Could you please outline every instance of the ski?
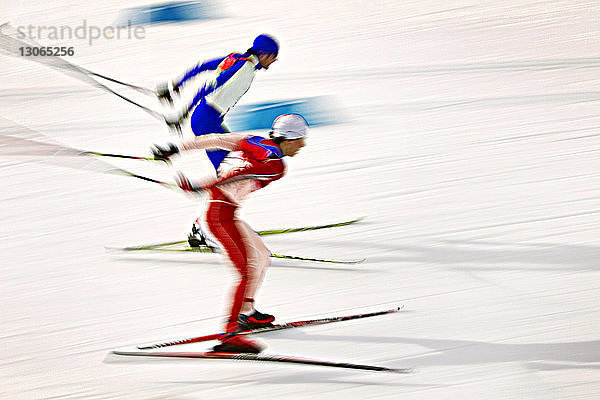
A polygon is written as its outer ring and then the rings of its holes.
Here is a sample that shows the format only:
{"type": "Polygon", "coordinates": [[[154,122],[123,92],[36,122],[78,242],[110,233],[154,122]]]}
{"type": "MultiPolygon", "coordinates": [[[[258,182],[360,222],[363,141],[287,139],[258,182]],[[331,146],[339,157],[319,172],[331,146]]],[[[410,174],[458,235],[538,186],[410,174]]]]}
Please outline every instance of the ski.
{"type": "MultiPolygon", "coordinates": [[[[238,335],[247,335],[263,333],[294,328],[327,324],[337,322],[366,318],[399,312],[404,307],[401,306],[396,308],[373,312],[315,319],[295,321],[281,324],[275,324],[271,326],[237,332],[238,335]]],[[[149,344],[137,346],[138,350],[146,350],[162,348],[172,346],[215,340],[219,339],[224,333],[216,333],[202,336],[172,340],[149,344]]]]}
{"type": "Polygon", "coordinates": [[[298,232],[309,231],[323,229],[346,226],[359,222],[363,218],[358,218],[352,220],[335,223],[322,225],[310,226],[293,228],[289,228],[270,230],[256,231],[261,236],[284,234],[298,232]]]}
{"type": "MultiPolygon", "coordinates": [[[[255,231],[260,236],[264,236],[284,234],[298,232],[309,231],[323,229],[346,226],[356,223],[362,220],[362,217],[357,219],[330,224],[300,227],[255,231]]],[[[152,244],[126,247],[122,249],[126,251],[147,250],[151,250],[159,248],[183,244],[187,243],[187,240],[177,240],[179,241],[164,242],[152,244]]]]}
{"type": "MultiPolygon", "coordinates": [[[[177,247],[169,247],[165,246],[161,247],[127,247],[123,248],[105,247],[108,251],[122,251],[126,252],[135,251],[172,252],[185,252],[208,253],[219,253],[219,249],[206,246],[197,247],[181,246],[177,247]]],[[[305,257],[271,253],[270,256],[274,258],[289,259],[324,263],[345,264],[356,264],[364,262],[366,259],[345,260],[329,259],[305,257]]],[[[170,183],[164,183],[163,184],[167,185],[170,183]]],[[[156,181],[156,183],[161,183],[161,182],[156,181]]],[[[140,179],[144,179],[142,176],[140,179]]]]}
{"type": "MultiPolygon", "coordinates": [[[[219,250],[208,246],[194,247],[190,247],[187,240],[174,241],[136,246],[131,246],[120,248],[106,248],[109,250],[130,252],[135,251],[179,252],[188,252],[215,253],[219,250]]],[[[257,231],[258,235],[263,236],[283,234],[345,226],[359,222],[361,218],[357,219],[329,224],[291,228],[257,231]]],[[[277,254],[271,254],[272,258],[292,259],[306,261],[343,264],[355,264],[363,262],[366,259],[348,260],[340,260],[313,258],[287,255],[277,254]]],[[[169,183],[157,181],[150,178],[132,174],[125,170],[121,172],[140,179],[146,180],[165,185],[173,185],[169,183]]]]}
{"type": "Polygon", "coordinates": [[[335,362],[281,355],[267,355],[243,353],[202,352],[154,352],[132,351],[113,351],[110,353],[117,356],[136,357],[172,358],[187,359],[213,359],[246,361],[269,362],[287,363],[322,366],[372,371],[399,373],[403,374],[412,372],[411,368],[393,368],[371,365],[357,364],[342,362],[335,362]]]}

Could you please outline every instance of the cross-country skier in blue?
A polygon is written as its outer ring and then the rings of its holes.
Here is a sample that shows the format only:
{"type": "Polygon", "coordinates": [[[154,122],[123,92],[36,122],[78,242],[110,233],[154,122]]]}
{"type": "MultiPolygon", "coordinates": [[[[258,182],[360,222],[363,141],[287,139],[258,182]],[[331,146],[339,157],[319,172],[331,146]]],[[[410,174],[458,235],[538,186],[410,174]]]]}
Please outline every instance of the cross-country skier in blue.
{"type": "MultiPolygon", "coordinates": [[[[192,78],[205,71],[214,71],[212,75],[198,91],[189,105],[176,117],[164,119],[169,128],[181,132],[181,126],[190,115],[191,128],[195,136],[199,136],[212,133],[226,133],[230,131],[224,124],[224,118],[227,113],[249,89],[257,71],[263,69],[268,69],[270,65],[276,61],[279,50],[279,43],[271,36],[264,33],[255,38],[251,47],[244,53],[232,53],[224,57],[201,62],[186,72],[182,78],[161,84],[157,89],[158,98],[165,101],[173,102],[173,96],[178,95],[180,91],[192,78]]],[[[200,232],[199,220],[195,220],[189,240],[191,246],[198,246],[207,244],[203,236],[200,232]]],[[[207,156],[217,172],[222,161],[227,156],[228,152],[223,150],[211,150],[206,152],[207,156]]]]}
{"type": "MultiPolygon", "coordinates": [[[[177,130],[191,113],[191,128],[195,136],[211,133],[224,133],[229,131],[222,123],[226,114],[248,90],[257,71],[261,69],[268,69],[271,64],[277,60],[279,46],[276,40],[270,35],[263,34],[256,37],[251,47],[244,54],[232,53],[224,57],[201,62],[186,72],[182,78],[160,85],[156,92],[160,99],[171,101],[173,94],[178,94],[181,88],[195,76],[206,71],[214,71],[212,78],[207,80],[184,111],[175,118],[167,119],[166,124],[177,130]]],[[[228,152],[224,151],[212,151],[206,153],[216,170],[228,152]]]]}

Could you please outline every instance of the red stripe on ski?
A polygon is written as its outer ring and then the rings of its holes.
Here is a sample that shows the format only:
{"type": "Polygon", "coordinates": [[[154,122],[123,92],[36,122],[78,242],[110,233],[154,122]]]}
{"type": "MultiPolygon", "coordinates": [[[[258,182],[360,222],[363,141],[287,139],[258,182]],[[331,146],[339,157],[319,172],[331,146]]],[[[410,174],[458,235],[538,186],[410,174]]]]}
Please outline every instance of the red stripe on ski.
{"type": "MultiPolygon", "coordinates": [[[[236,334],[241,335],[246,335],[270,332],[280,330],[309,326],[320,325],[331,323],[378,316],[398,312],[404,307],[402,306],[392,309],[368,313],[357,314],[342,316],[317,319],[296,321],[283,324],[276,324],[270,327],[260,328],[249,330],[241,331],[236,334]]],[[[217,333],[208,335],[189,338],[178,339],[164,342],[137,346],[139,350],[146,350],[193,343],[216,340],[224,334],[222,333],[217,333]]]]}

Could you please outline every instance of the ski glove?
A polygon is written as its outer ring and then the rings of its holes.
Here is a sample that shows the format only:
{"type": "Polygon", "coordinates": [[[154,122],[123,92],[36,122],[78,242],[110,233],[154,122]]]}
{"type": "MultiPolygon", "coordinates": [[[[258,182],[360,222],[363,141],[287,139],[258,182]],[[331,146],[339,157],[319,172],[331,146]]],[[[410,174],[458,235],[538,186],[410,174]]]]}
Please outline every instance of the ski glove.
{"type": "Polygon", "coordinates": [[[184,122],[187,118],[188,117],[188,113],[187,111],[179,115],[164,116],[164,120],[168,127],[171,132],[175,132],[180,136],[182,136],[182,126],[184,122]]]}
{"type": "Polygon", "coordinates": [[[199,192],[203,190],[203,188],[194,186],[188,178],[180,172],[179,172],[177,176],[176,177],[176,182],[179,187],[183,190],[189,192],[199,192]]]}
{"type": "Polygon", "coordinates": [[[162,102],[168,102],[169,104],[173,104],[174,98],[173,100],[174,95],[179,95],[179,88],[174,82],[170,81],[166,81],[158,84],[156,91],[157,98],[162,102]]]}
{"type": "Polygon", "coordinates": [[[165,116],[165,123],[166,123],[169,130],[170,131],[176,133],[180,136],[182,136],[182,130],[181,125],[183,121],[180,117],[176,116],[172,117],[169,117],[165,116]]]}
{"type": "Polygon", "coordinates": [[[163,146],[159,145],[155,145],[151,150],[155,160],[169,162],[171,157],[176,154],[179,154],[180,151],[176,145],[172,143],[169,143],[163,146]]]}

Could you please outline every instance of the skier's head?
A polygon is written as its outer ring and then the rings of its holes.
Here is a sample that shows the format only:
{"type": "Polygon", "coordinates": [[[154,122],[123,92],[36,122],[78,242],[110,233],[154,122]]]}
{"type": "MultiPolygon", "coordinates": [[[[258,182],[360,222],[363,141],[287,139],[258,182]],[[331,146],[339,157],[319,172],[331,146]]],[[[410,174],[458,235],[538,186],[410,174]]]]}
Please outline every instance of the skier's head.
{"type": "Polygon", "coordinates": [[[265,34],[261,34],[255,38],[253,42],[252,47],[248,49],[248,53],[256,55],[259,59],[260,63],[263,68],[268,69],[271,64],[277,60],[277,56],[279,51],[279,45],[277,41],[272,36],[265,34]]]}
{"type": "Polygon", "coordinates": [[[277,55],[279,51],[279,45],[275,38],[270,35],[266,34],[261,34],[256,37],[253,42],[252,47],[248,50],[258,55],[261,54],[272,54],[277,55]]]}
{"type": "Polygon", "coordinates": [[[284,114],[279,116],[274,120],[270,134],[270,136],[275,143],[279,144],[283,152],[284,156],[295,156],[300,149],[305,146],[305,138],[308,132],[308,126],[306,121],[300,114],[284,114]]]}

